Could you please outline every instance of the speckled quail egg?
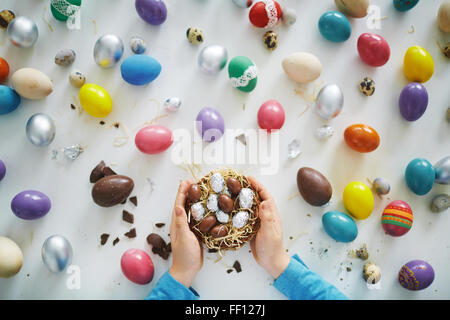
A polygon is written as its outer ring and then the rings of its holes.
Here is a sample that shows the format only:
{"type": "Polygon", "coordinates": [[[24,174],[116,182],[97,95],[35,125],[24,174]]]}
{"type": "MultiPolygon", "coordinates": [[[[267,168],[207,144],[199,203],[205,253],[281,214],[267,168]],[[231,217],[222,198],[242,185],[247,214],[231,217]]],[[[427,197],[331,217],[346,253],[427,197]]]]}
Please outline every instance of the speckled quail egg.
{"type": "Polygon", "coordinates": [[[371,96],[374,94],[375,90],[375,81],[372,79],[368,77],[366,77],[362,79],[359,84],[359,88],[361,92],[362,93],[367,96],[371,96]]]}
{"type": "Polygon", "coordinates": [[[78,70],[73,70],[70,74],[69,76],[69,80],[71,85],[77,88],[81,88],[84,84],[86,80],[86,77],[78,70]]]}
{"type": "Polygon", "coordinates": [[[202,30],[198,28],[190,28],[188,29],[187,30],[186,35],[189,42],[195,45],[197,45],[201,44],[204,40],[204,38],[202,30]]]}
{"type": "Polygon", "coordinates": [[[273,31],[267,31],[263,36],[264,45],[265,45],[267,49],[272,50],[272,51],[276,49],[278,45],[278,35],[273,31]]]}

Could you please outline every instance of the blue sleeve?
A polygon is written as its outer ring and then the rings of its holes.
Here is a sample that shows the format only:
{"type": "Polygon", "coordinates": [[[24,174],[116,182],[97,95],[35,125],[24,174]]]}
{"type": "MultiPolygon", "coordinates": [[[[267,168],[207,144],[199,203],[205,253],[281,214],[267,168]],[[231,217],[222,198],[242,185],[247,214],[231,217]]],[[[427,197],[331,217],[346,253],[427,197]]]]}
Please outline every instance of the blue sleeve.
{"type": "Polygon", "coordinates": [[[308,268],[298,256],[294,255],[291,259],[288,266],[282,274],[275,280],[274,285],[279,291],[292,300],[346,300],[349,299],[335,287],[324,280],[317,274],[308,269],[308,268]]]}
{"type": "Polygon", "coordinates": [[[188,288],[173,278],[171,274],[167,271],[159,280],[156,285],[145,299],[146,300],[197,300],[199,297],[198,293],[192,288],[188,288]]]}

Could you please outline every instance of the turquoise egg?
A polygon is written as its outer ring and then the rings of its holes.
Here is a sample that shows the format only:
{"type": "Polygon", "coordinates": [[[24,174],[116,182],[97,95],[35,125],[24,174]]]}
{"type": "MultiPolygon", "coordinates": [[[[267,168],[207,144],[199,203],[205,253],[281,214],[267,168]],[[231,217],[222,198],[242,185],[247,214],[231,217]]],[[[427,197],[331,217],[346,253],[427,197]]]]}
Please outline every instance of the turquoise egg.
{"type": "Polygon", "coordinates": [[[325,230],[330,237],[339,242],[350,242],[357,238],[358,230],[356,225],[353,219],[347,215],[341,212],[335,211],[331,211],[325,213],[322,217],[322,223],[325,230]]]}
{"type": "Polygon", "coordinates": [[[149,56],[145,55],[133,55],[124,60],[121,65],[121,71],[122,77],[127,83],[138,86],[147,84],[151,82],[156,79],[159,75],[161,71],[161,64],[155,59],[149,56]]]}
{"type": "Polygon", "coordinates": [[[419,158],[411,161],[408,165],[405,172],[405,176],[406,182],[411,191],[418,195],[424,195],[428,193],[432,188],[434,184],[435,180],[435,170],[432,164],[425,159],[419,158]]]}
{"type": "Polygon", "coordinates": [[[401,12],[404,12],[409,10],[416,6],[416,4],[420,1],[418,0],[393,0],[393,4],[395,8],[396,9],[401,12]]]}
{"type": "Polygon", "coordinates": [[[6,114],[11,112],[15,110],[19,105],[21,101],[21,99],[19,95],[12,89],[6,86],[2,85],[0,85],[0,115],[6,114]]]}
{"type": "Polygon", "coordinates": [[[350,37],[352,30],[351,25],[348,19],[341,13],[337,11],[328,11],[321,16],[318,24],[320,33],[328,40],[334,42],[341,42],[346,41],[350,37]]]}

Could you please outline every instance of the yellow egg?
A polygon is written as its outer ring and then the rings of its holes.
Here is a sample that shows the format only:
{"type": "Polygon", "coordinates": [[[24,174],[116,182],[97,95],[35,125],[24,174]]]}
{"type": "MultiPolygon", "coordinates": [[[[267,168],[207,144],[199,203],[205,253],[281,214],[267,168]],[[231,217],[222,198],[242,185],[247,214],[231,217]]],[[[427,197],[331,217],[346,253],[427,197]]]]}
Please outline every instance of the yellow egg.
{"type": "Polygon", "coordinates": [[[344,202],[345,207],[351,214],[355,219],[363,220],[369,217],[373,210],[374,204],[374,200],[373,195],[369,187],[364,184],[360,182],[352,182],[346,186],[343,196],[344,202]]]}
{"type": "Polygon", "coordinates": [[[406,76],[410,81],[423,83],[428,81],[432,76],[434,72],[434,64],[432,56],[423,48],[419,46],[411,46],[407,51],[404,58],[404,71],[406,76]]]}
{"type": "Polygon", "coordinates": [[[110,96],[107,91],[100,86],[95,84],[86,84],[81,87],[79,94],[80,103],[85,111],[92,116],[100,118],[105,117],[111,112],[112,108],[112,100],[110,96]]]}

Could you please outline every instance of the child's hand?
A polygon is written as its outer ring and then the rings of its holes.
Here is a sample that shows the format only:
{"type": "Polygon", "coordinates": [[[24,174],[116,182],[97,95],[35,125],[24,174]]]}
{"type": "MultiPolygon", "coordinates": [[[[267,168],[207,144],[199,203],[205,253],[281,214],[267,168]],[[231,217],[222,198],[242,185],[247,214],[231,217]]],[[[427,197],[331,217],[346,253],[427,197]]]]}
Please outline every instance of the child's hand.
{"type": "Polygon", "coordinates": [[[253,255],[258,264],[260,265],[270,274],[276,279],[281,275],[288,265],[290,261],[290,258],[285,251],[283,246],[282,227],[280,218],[273,198],[263,186],[252,177],[248,177],[248,179],[253,188],[259,193],[263,201],[260,204],[258,214],[261,221],[261,226],[256,236],[250,243],[253,255]]]}
{"type": "Polygon", "coordinates": [[[201,245],[196,237],[189,227],[187,220],[187,216],[184,208],[187,196],[187,192],[190,186],[194,182],[190,181],[182,181],[179,187],[172,216],[172,222],[170,228],[170,233],[173,261],[169,273],[178,281],[187,287],[190,287],[192,282],[202,266],[203,262],[203,251],[201,245]]]}

